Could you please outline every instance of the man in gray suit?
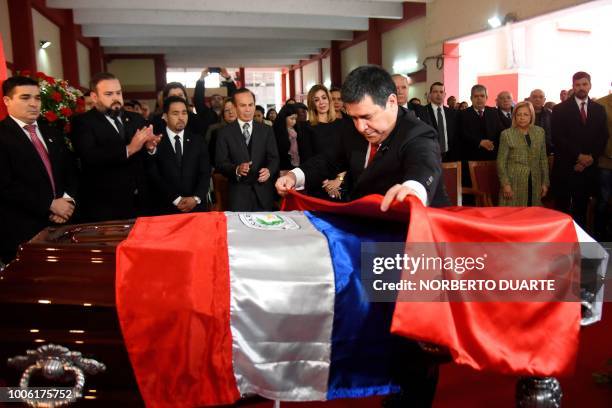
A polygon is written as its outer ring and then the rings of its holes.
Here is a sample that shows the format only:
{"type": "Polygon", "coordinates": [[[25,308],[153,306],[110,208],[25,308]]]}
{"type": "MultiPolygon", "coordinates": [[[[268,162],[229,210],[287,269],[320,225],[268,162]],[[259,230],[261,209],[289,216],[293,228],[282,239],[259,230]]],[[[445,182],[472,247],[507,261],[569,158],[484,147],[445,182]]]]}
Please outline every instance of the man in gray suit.
{"type": "Polygon", "coordinates": [[[216,146],[216,168],[229,179],[229,211],[270,211],[275,209],[274,194],[274,186],[271,177],[277,175],[279,168],[279,158],[275,138],[271,127],[258,123],[253,120],[255,109],[255,97],[253,93],[244,87],[235,92],[234,97],[238,119],[234,122],[219,130],[216,146]]]}

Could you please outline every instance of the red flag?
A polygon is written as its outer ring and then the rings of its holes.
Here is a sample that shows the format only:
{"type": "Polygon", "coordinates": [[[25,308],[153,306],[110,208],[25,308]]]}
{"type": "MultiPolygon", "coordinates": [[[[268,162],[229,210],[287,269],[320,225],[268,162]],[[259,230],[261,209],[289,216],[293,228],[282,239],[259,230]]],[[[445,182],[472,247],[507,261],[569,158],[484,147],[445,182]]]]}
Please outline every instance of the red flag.
{"type": "MultiPolygon", "coordinates": [[[[522,375],[551,376],[567,374],[573,370],[577,351],[581,312],[579,302],[397,302],[391,331],[403,336],[447,347],[456,363],[468,365],[476,369],[522,375]]],[[[394,203],[388,213],[378,211],[382,197],[371,195],[347,204],[333,203],[292,192],[283,202],[283,210],[311,210],[358,215],[368,215],[401,220],[410,217],[407,242],[420,243],[434,242],[443,243],[471,242],[491,243],[496,242],[519,243],[577,243],[576,231],[571,217],[555,211],[539,207],[520,208],[516,207],[489,207],[485,208],[453,207],[442,209],[424,207],[417,199],[410,198],[404,203],[394,203]]]]}
{"type": "Polygon", "coordinates": [[[4,51],[2,37],[0,33],[0,120],[3,120],[7,115],[7,110],[2,98],[3,96],[1,88],[2,83],[7,77],[7,73],[5,56],[4,51]]]}
{"type": "Polygon", "coordinates": [[[116,288],[117,309],[125,342],[139,388],[147,407],[163,408],[231,404],[239,398],[232,365],[232,340],[230,330],[229,262],[227,253],[226,218],[223,213],[210,213],[205,216],[196,213],[138,219],[127,240],[123,241],[117,249],[116,288]]]}
{"type": "MultiPolygon", "coordinates": [[[[581,312],[580,302],[568,301],[546,302],[397,302],[391,329],[394,333],[415,339],[448,347],[455,363],[468,365],[477,370],[486,370],[509,374],[544,376],[566,375],[573,372],[578,346],[581,312]]],[[[535,207],[522,208],[514,207],[464,208],[457,207],[449,210],[423,207],[417,200],[411,200],[411,221],[406,242],[487,243],[577,243],[577,235],[572,219],[567,215],[551,210],[535,207]]],[[[514,260],[518,265],[525,259],[517,254],[514,260]]]]}

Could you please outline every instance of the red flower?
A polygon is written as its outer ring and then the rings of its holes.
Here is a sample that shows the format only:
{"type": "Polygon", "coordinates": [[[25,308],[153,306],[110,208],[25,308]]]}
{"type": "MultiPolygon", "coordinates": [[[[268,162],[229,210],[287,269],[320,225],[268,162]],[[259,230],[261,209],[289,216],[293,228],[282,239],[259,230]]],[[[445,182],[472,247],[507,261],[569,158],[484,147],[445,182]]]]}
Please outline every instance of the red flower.
{"type": "Polygon", "coordinates": [[[51,94],[51,97],[54,101],[59,102],[62,100],[62,96],[59,92],[55,91],[51,94]]]}
{"type": "Polygon", "coordinates": [[[36,72],[35,76],[38,78],[42,79],[46,79],[47,77],[48,76],[44,73],[39,71],[40,72],[36,72]]]}
{"type": "Polygon", "coordinates": [[[79,97],[76,102],[76,105],[79,107],[83,107],[85,106],[85,102],[83,98],[81,97],[79,97]]]}
{"type": "Polygon", "coordinates": [[[58,118],[58,117],[55,113],[51,111],[47,111],[44,115],[48,122],[49,120],[50,124],[51,122],[55,122],[58,118]]]}
{"type": "Polygon", "coordinates": [[[53,77],[49,76],[46,76],[45,79],[49,84],[53,85],[57,82],[56,81],[53,77]]]}
{"type": "Polygon", "coordinates": [[[67,118],[71,116],[73,112],[72,111],[71,109],[67,107],[62,107],[60,111],[63,116],[67,118]]]}
{"type": "Polygon", "coordinates": [[[25,71],[21,71],[20,74],[22,76],[28,77],[31,76],[31,71],[27,70],[23,70],[25,71]]]}

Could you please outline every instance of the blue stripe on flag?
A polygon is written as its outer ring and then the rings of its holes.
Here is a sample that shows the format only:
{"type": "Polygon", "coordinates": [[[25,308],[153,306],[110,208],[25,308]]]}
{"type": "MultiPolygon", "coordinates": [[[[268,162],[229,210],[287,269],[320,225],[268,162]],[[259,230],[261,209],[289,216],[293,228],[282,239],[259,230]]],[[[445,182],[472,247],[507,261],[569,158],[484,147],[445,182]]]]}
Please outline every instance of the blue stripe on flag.
{"type": "Polygon", "coordinates": [[[335,301],[332,340],[331,365],[328,386],[327,399],[364,397],[399,392],[399,386],[392,374],[401,371],[402,360],[397,352],[398,338],[390,335],[390,326],[395,303],[370,303],[361,281],[360,268],[362,242],[405,242],[407,228],[406,224],[320,213],[304,212],[311,222],[328,240],[335,276],[335,301]],[[373,221],[376,225],[372,229],[373,221]]]}

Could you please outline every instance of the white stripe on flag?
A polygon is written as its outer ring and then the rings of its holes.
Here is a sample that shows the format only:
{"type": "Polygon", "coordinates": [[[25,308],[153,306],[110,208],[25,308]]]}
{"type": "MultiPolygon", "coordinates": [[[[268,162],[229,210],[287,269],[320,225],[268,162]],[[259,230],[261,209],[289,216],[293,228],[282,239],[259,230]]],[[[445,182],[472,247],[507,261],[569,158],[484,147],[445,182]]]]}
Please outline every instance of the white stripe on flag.
{"type": "MultiPolygon", "coordinates": [[[[609,260],[609,255],[603,247],[574,221],[574,226],[576,231],[578,242],[580,243],[581,257],[587,259],[594,259],[599,261],[596,273],[598,282],[605,282],[607,267],[609,260]]],[[[591,302],[583,303],[583,307],[590,303],[589,307],[591,312],[590,315],[583,315],[581,322],[582,326],[590,325],[601,320],[603,311],[603,304],[605,288],[602,284],[595,294],[595,299],[591,302]]]]}
{"type": "MultiPolygon", "coordinates": [[[[315,229],[301,212],[271,213],[289,217],[299,225],[300,229],[278,230],[264,230],[247,227],[241,220],[239,213],[227,213],[228,243],[230,275],[230,310],[234,371],[240,394],[255,393],[274,400],[297,401],[326,399],[329,373],[335,292],[334,275],[327,241],[324,235],[315,229]]],[[[255,216],[263,213],[250,213],[255,216]]]]}

